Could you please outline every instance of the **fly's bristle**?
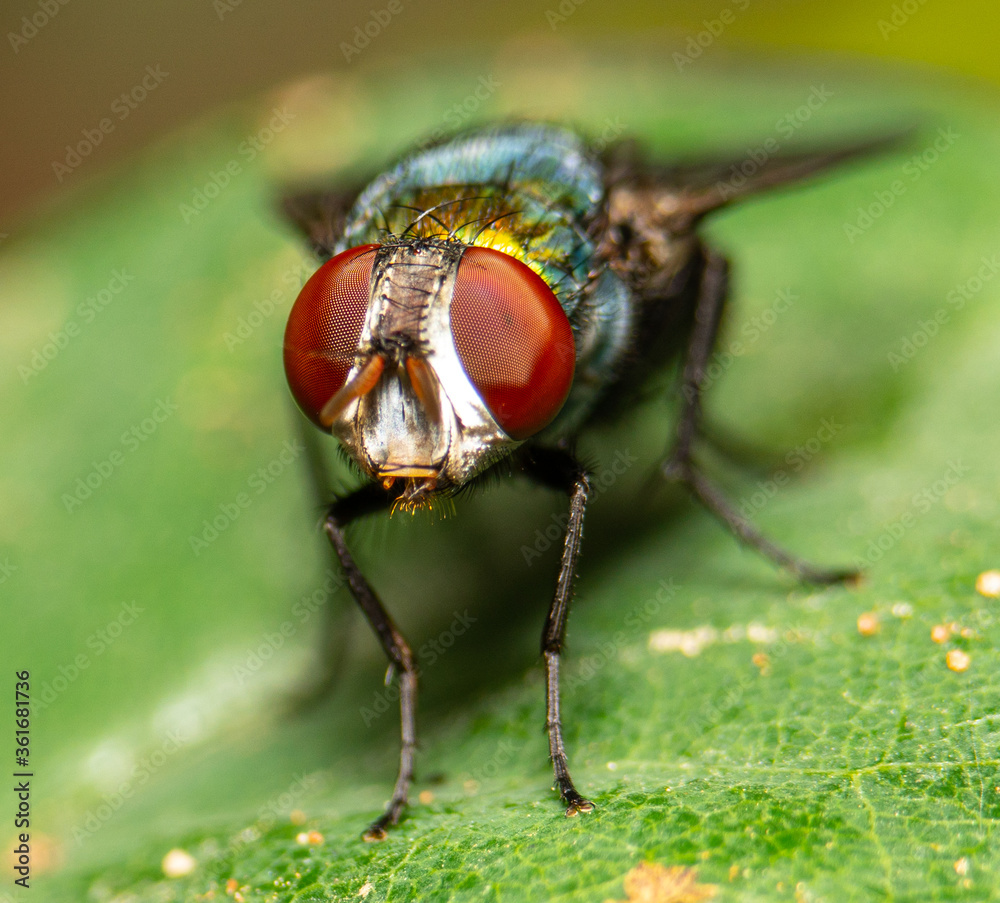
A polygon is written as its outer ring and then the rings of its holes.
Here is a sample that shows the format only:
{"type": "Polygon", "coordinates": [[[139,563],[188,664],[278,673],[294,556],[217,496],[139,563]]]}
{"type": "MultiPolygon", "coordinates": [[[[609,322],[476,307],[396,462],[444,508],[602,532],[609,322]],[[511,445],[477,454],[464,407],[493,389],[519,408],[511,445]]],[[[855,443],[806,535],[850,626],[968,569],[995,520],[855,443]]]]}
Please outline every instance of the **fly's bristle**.
{"type": "Polygon", "coordinates": [[[425,508],[429,510],[433,508],[432,501],[426,498],[420,499],[406,498],[401,496],[394,501],[390,512],[390,516],[394,515],[398,512],[408,513],[411,515],[415,515],[417,511],[425,508]]]}
{"type": "Polygon", "coordinates": [[[398,512],[409,514],[413,516],[422,511],[428,513],[433,520],[440,520],[454,515],[456,510],[453,499],[445,496],[418,495],[410,498],[403,496],[398,497],[393,503],[390,509],[390,517],[398,512]]]}

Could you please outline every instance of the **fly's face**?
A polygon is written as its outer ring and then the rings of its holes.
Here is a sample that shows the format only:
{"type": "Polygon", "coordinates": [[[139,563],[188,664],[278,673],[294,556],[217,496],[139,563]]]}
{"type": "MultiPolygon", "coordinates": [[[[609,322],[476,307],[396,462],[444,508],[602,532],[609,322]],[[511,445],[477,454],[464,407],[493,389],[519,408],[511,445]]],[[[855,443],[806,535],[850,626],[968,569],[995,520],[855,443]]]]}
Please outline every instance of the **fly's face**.
{"type": "Polygon", "coordinates": [[[575,360],[574,335],[562,307],[545,281],[524,263],[500,251],[452,240],[392,239],[346,250],[325,263],[305,285],[292,310],[285,336],[285,367],[292,392],[301,409],[312,421],[338,438],[366,474],[391,489],[398,480],[406,481],[401,497],[404,504],[417,505],[436,493],[455,489],[549,423],[561,409],[572,382],[575,360]]]}

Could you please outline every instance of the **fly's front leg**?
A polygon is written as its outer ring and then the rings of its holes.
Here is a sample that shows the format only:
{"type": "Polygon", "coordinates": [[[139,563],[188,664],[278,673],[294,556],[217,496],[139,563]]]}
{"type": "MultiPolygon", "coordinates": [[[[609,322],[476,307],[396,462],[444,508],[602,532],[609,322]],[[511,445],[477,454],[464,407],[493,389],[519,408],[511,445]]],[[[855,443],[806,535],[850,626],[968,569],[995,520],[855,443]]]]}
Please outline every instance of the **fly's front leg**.
{"type": "Polygon", "coordinates": [[[354,561],[345,542],[344,527],[356,518],[384,509],[396,498],[373,485],[361,489],[349,496],[332,504],[325,521],[324,529],[344,571],[350,590],[379,639],[392,667],[396,670],[400,684],[401,744],[399,772],[392,797],[383,815],[372,824],[362,836],[369,842],[386,838],[386,829],[397,823],[407,803],[409,787],[412,779],[415,748],[415,714],[417,679],[415,662],[411,649],[354,561]]]}
{"type": "Polygon", "coordinates": [[[683,372],[681,392],[683,401],[675,446],[663,465],[664,475],[683,483],[700,503],[742,541],[801,579],[813,583],[833,583],[857,579],[858,573],[852,570],[830,570],[819,568],[785,550],[768,539],[736,511],[717,487],[701,473],[693,459],[693,445],[699,431],[701,416],[701,399],[706,368],[716,339],[728,293],[728,263],[722,256],[707,250],[707,256],[695,310],[695,319],[683,372]]]}
{"type": "Polygon", "coordinates": [[[562,733],[560,705],[559,670],[569,608],[582,539],[584,518],[590,487],[585,469],[569,453],[554,451],[539,451],[532,456],[526,469],[529,475],[540,483],[567,491],[570,499],[569,517],[557,584],[542,635],[542,651],[545,661],[547,694],[546,725],[556,786],[567,807],[566,816],[594,810],[594,804],[580,795],[570,776],[562,733]]]}

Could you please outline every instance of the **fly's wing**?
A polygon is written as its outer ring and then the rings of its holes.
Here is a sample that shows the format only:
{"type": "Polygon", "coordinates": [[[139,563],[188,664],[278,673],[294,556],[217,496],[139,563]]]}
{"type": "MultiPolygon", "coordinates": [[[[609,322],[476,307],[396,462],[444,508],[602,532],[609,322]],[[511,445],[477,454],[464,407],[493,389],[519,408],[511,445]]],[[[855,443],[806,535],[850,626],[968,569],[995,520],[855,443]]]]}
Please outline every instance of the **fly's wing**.
{"type": "Polygon", "coordinates": [[[654,164],[643,159],[632,142],[614,146],[606,158],[606,205],[594,227],[598,240],[598,255],[630,288],[637,307],[631,344],[608,383],[602,404],[610,415],[626,406],[630,394],[644,394],[651,376],[685,349],[694,330],[696,308],[702,293],[709,254],[696,230],[703,216],[752,195],[808,179],[846,163],[890,150],[905,143],[909,133],[897,134],[809,153],[775,154],[763,160],[746,154],[741,158],[720,158],[685,164],[654,164]]]}
{"type": "Polygon", "coordinates": [[[333,256],[335,246],[343,234],[348,213],[360,192],[360,187],[351,190],[288,192],[281,200],[281,212],[303,235],[314,252],[324,261],[333,256]]]}
{"type": "Polygon", "coordinates": [[[600,254],[640,295],[663,295],[697,244],[695,229],[704,216],[744,198],[816,176],[852,160],[860,160],[904,145],[912,132],[902,132],[814,152],[768,155],[764,149],[757,155],[666,165],[643,162],[632,143],[623,143],[612,148],[606,159],[607,210],[601,233],[600,254]]]}
{"type": "Polygon", "coordinates": [[[803,180],[853,160],[859,160],[902,147],[912,138],[913,130],[908,130],[839,146],[798,153],[770,153],[763,147],[737,158],[723,157],[695,162],[661,165],[645,163],[638,158],[634,145],[624,142],[613,149],[607,161],[608,182],[658,189],[660,193],[673,194],[677,218],[696,220],[711,212],[748,196],[803,180]]]}

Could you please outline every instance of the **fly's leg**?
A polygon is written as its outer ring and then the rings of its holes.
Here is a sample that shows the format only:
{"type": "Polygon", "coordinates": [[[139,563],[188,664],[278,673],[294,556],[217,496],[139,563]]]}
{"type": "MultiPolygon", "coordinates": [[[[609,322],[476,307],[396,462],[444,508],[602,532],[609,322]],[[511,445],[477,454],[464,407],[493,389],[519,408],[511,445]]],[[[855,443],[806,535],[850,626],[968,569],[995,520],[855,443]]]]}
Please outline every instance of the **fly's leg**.
{"type": "Polygon", "coordinates": [[[688,348],[683,372],[681,389],[682,405],[676,443],[668,460],[664,465],[664,472],[669,476],[684,479],[683,471],[692,465],[692,446],[700,428],[702,411],[701,404],[702,385],[709,356],[714,346],[728,295],[729,273],[728,261],[722,256],[709,251],[699,287],[694,324],[688,348]]]}
{"type": "Polygon", "coordinates": [[[852,570],[830,570],[817,567],[773,543],[736,511],[717,487],[701,473],[693,459],[692,448],[700,427],[702,388],[709,356],[714,346],[728,292],[728,263],[721,255],[708,251],[695,311],[695,320],[685,362],[681,385],[682,405],[675,446],[663,465],[663,474],[684,484],[696,499],[740,540],[804,581],[822,584],[856,580],[859,574],[852,570]]]}
{"type": "Polygon", "coordinates": [[[414,657],[410,648],[366,579],[357,566],[345,543],[344,527],[357,518],[383,509],[394,500],[394,496],[386,493],[378,486],[372,485],[363,488],[331,505],[324,524],[325,531],[342,567],[351,592],[378,638],[390,662],[390,668],[396,670],[400,686],[401,746],[399,771],[392,797],[383,815],[374,822],[362,836],[367,842],[386,838],[386,829],[397,823],[407,803],[408,791],[412,779],[415,748],[415,714],[417,675],[414,657]]]}
{"type": "Polygon", "coordinates": [[[569,608],[582,539],[584,518],[590,487],[585,469],[567,452],[537,450],[527,462],[526,470],[531,477],[542,484],[568,492],[570,501],[569,518],[556,588],[549,610],[542,635],[542,652],[545,660],[546,678],[546,726],[556,786],[567,807],[566,816],[594,810],[594,804],[580,795],[570,776],[562,733],[560,707],[559,670],[569,608]]]}

